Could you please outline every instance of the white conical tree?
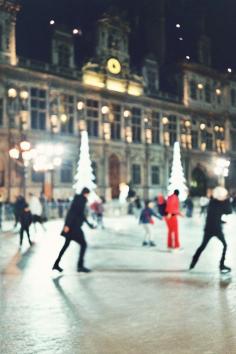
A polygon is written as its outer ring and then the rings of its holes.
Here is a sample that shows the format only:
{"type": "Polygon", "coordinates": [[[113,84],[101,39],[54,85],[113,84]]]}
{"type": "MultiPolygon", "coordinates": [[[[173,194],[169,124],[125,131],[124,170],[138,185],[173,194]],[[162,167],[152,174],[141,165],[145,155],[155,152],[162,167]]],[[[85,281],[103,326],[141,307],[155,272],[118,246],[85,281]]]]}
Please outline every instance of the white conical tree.
{"type": "Polygon", "coordinates": [[[75,180],[73,187],[75,190],[76,194],[77,194],[81,193],[82,189],[86,186],[91,191],[89,200],[92,196],[93,195],[92,199],[96,199],[93,197],[96,195],[95,191],[96,187],[95,180],[95,176],[93,172],[92,166],[92,162],[90,158],[89,150],[89,146],[88,135],[87,131],[82,131],[81,136],[80,154],[78,163],[77,172],[74,178],[75,180]]]}
{"type": "Polygon", "coordinates": [[[171,175],[169,179],[168,194],[169,195],[173,194],[174,190],[178,189],[180,193],[179,196],[180,201],[184,201],[186,198],[188,194],[188,189],[186,185],[186,180],[184,176],[183,168],[181,162],[181,158],[179,141],[174,143],[173,160],[171,172],[171,175]]]}

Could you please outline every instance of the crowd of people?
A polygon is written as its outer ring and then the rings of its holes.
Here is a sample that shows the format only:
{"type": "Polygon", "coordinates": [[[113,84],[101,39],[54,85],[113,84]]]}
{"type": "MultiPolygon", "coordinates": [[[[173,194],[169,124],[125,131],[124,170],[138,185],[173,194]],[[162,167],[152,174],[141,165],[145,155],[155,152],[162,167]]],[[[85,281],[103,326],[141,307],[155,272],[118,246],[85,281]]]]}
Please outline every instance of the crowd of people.
{"type": "MultiPolygon", "coordinates": [[[[167,249],[171,251],[181,249],[179,234],[178,220],[179,216],[192,217],[194,206],[192,199],[189,195],[183,204],[185,210],[185,214],[182,213],[179,200],[179,191],[177,188],[173,193],[166,198],[160,193],[154,200],[147,200],[142,202],[138,196],[134,195],[128,197],[129,205],[128,211],[135,215],[140,225],[142,225],[144,231],[143,246],[155,247],[152,225],[155,223],[154,218],[165,221],[167,228],[167,249]]],[[[84,266],[84,258],[87,247],[85,236],[81,226],[85,223],[91,228],[104,227],[103,219],[105,198],[97,196],[96,200],[88,204],[89,189],[85,187],[80,194],[76,195],[70,204],[65,219],[65,223],[61,235],[65,238],[65,242],[53,266],[53,270],[61,272],[64,270],[60,267],[60,260],[72,241],[77,242],[80,246],[80,250],[77,268],[78,272],[89,272],[90,270],[84,266]],[[95,223],[90,223],[87,218],[88,212],[88,208],[95,223]]],[[[196,265],[201,254],[213,236],[217,237],[223,245],[223,250],[219,267],[221,272],[228,272],[232,269],[225,265],[225,258],[227,247],[222,228],[223,221],[221,219],[222,215],[231,213],[233,208],[233,203],[228,196],[228,192],[222,187],[216,187],[210,198],[206,197],[200,197],[200,214],[206,214],[206,220],[203,239],[201,244],[196,251],[193,257],[189,268],[193,269],[196,265]]],[[[18,196],[14,204],[15,228],[20,224],[19,234],[20,238],[19,248],[22,246],[24,235],[26,233],[30,246],[33,244],[30,235],[30,225],[33,224],[36,232],[36,224],[40,225],[45,232],[46,230],[44,223],[47,221],[47,204],[43,195],[39,197],[30,192],[27,200],[22,196],[18,196]]],[[[64,211],[59,209],[59,216],[64,217],[64,211]]],[[[2,206],[0,195],[0,213],[2,206]]],[[[0,217],[0,227],[1,225],[1,215],[0,217]]]]}

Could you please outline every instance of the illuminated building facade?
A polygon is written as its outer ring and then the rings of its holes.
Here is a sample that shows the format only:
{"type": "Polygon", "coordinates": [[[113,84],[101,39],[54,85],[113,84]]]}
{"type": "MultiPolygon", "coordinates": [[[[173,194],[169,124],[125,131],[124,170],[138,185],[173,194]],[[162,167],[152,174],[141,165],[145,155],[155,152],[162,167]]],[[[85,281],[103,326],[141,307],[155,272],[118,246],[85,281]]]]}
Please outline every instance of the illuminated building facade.
{"type": "MultiPolygon", "coordinates": [[[[179,66],[180,93],[176,96],[160,91],[158,62],[151,56],[147,57],[140,75],[132,73],[128,46],[129,26],[117,17],[104,17],[97,24],[97,42],[95,56],[81,68],[76,67],[74,59],[73,35],[59,28],[54,30],[51,49],[51,63],[43,63],[23,58],[17,57],[15,42],[15,20],[19,7],[11,0],[0,2],[0,179],[0,191],[6,199],[12,199],[22,191],[22,170],[21,165],[9,157],[9,150],[23,139],[27,139],[34,148],[37,144],[50,143],[52,148],[59,143],[64,146],[63,163],[59,168],[36,172],[30,162],[26,169],[26,188],[39,194],[43,187],[48,197],[65,198],[72,196],[72,185],[79,154],[80,130],[87,129],[90,140],[90,150],[99,193],[109,199],[118,197],[120,183],[130,183],[140,197],[153,197],[160,192],[166,192],[174,142],[179,140],[182,148],[182,158],[187,180],[194,195],[204,194],[207,188],[217,183],[217,177],[214,173],[215,160],[219,158],[230,158],[232,169],[236,168],[235,160],[236,136],[236,80],[231,76],[216,72],[205,63],[203,58],[200,64],[186,63],[179,66]]],[[[233,182],[230,175],[229,182],[233,188],[233,182]]]]}

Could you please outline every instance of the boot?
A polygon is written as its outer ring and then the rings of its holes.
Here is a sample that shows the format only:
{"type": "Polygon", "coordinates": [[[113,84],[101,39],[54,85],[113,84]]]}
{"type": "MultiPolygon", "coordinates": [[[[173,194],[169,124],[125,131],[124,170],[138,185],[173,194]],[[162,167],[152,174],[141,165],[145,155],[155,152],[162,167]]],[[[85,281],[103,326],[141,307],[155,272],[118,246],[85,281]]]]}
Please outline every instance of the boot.
{"type": "Polygon", "coordinates": [[[231,272],[231,268],[227,266],[223,265],[221,265],[220,268],[220,272],[222,273],[226,273],[231,272]]]}

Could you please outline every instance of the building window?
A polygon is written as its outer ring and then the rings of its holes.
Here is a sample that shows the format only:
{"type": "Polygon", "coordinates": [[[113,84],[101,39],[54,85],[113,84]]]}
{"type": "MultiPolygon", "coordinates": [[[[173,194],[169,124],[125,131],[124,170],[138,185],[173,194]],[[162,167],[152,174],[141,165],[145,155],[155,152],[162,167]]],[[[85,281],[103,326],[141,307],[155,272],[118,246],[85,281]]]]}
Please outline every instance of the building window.
{"type": "Polygon", "coordinates": [[[169,119],[169,125],[168,123],[169,133],[169,138],[170,146],[173,146],[174,144],[177,140],[177,117],[172,115],[170,115],[168,119],[169,119]]]}
{"type": "Polygon", "coordinates": [[[68,46],[64,44],[60,44],[58,48],[58,65],[62,67],[69,67],[70,57],[70,50],[68,46]]]}
{"type": "Polygon", "coordinates": [[[41,172],[37,171],[37,172],[33,169],[32,168],[31,174],[31,178],[32,182],[37,183],[43,183],[44,179],[44,172],[41,172]]]}
{"type": "Polygon", "coordinates": [[[151,169],[151,179],[152,185],[159,185],[160,183],[160,171],[159,166],[152,166],[151,169]]]}
{"type": "Polygon", "coordinates": [[[116,104],[112,104],[111,109],[112,107],[112,113],[111,130],[111,138],[114,140],[120,140],[121,136],[121,106],[116,104]]]}
{"type": "Polygon", "coordinates": [[[140,143],[141,141],[141,109],[134,107],[132,109],[132,139],[134,143],[140,143]]]}
{"type": "Polygon", "coordinates": [[[63,95],[65,96],[61,97],[61,103],[64,109],[64,111],[67,117],[67,119],[65,123],[61,122],[61,132],[69,134],[73,134],[74,132],[74,120],[75,108],[74,97],[69,95],[63,95]]]}
{"type": "Polygon", "coordinates": [[[205,86],[205,99],[207,103],[210,103],[211,101],[211,93],[210,86],[211,85],[207,84],[205,86]]]}
{"type": "Polygon", "coordinates": [[[192,99],[196,99],[197,97],[197,95],[196,84],[194,80],[191,80],[190,83],[190,96],[192,99]]]}
{"type": "Polygon", "coordinates": [[[192,130],[192,149],[198,149],[199,147],[199,136],[198,131],[192,130]]]}
{"type": "Polygon", "coordinates": [[[140,185],[141,183],[141,166],[137,164],[133,164],[135,165],[132,165],[132,183],[136,185],[140,185]]]}
{"type": "Polygon", "coordinates": [[[208,132],[206,132],[206,150],[211,151],[213,150],[213,134],[208,132]]]}
{"type": "Polygon", "coordinates": [[[152,112],[152,143],[155,144],[160,144],[160,113],[158,112],[152,112]]]}
{"type": "Polygon", "coordinates": [[[31,128],[34,129],[41,130],[45,130],[46,128],[46,91],[44,90],[35,88],[31,88],[30,92],[31,96],[31,128]]]}
{"type": "Polygon", "coordinates": [[[61,183],[72,183],[73,181],[73,171],[72,162],[69,161],[65,163],[61,166],[60,175],[60,179],[61,183]]]}
{"type": "Polygon", "coordinates": [[[235,89],[231,89],[231,104],[232,106],[236,106],[236,98],[235,89]]]}
{"type": "Polygon", "coordinates": [[[3,100],[4,99],[0,98],[0,126],[4,125],[3,124],[3,100]]]}
{"type": "Polygon", "coordinates": [[[86,101],[86,105],[87,125],[87,129],[89,136],[96,137],[98,137],[99,133],[98,135],[99,128],[98,130],[99,124],[99,102],[95,100],[89,99],[87,100],[86,101]]]}

